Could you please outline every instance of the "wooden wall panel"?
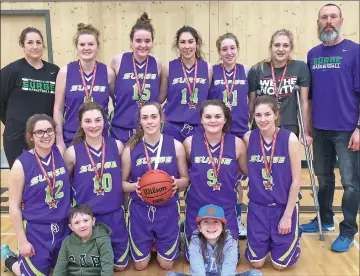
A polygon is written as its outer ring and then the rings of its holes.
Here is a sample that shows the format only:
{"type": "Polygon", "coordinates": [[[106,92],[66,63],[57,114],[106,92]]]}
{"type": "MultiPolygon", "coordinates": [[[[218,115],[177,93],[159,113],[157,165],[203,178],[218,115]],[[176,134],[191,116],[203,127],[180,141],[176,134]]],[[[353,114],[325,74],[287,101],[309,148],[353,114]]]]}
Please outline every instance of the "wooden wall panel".
{"type": "MultiPolygon", "coordinates": [[[[49,9],[51,17],[51,26],[53,42],[54,62],[61,67],[76,58],[76,53],[73,43],[73,37],[76,31],[76,27],[79,22],[90,23],[97,27],[101,33],[101,47],[98,59],[108,64],[115,54],[130,50],[129,35],[132,26],[143,11],[147,11],[155,27],[155,37],[153,53],[161,62],[167,62],[177,56],[177,51],[172,49],[172,44],[177,29],[184,25],[190,25],[199,30],[204,42],[203,50],[207,59],[212,63],[217,63],[219,59],[215,43],[218,36],[229,31],[237,35],[240,42],[240,54],[239,59],[243,64],[251,65],[268,56],[268,45],[273,32],[282,28],[287,28],[293,31],[295,42],[294,58],[305,60],[307,51],[319,43],[317,38],[316,23],[318,10],[326,3],[322,1],[195,1],[138,1],[134,2],[126,1],[97,1],[93,2],[79,1],[65,2],[2,2],[1,9],[49,9]]],[[[335,1],[343,10],[344,23],[342,32],[346,37],[359,43],[359,3],[355,1],[335,1]]]]}

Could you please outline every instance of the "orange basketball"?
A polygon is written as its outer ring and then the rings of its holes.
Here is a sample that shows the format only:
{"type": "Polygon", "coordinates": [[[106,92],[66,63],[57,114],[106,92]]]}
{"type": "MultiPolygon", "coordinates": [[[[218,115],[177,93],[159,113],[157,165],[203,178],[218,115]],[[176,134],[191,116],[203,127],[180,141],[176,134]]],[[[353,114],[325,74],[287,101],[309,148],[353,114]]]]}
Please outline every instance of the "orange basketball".
{"type": "Polygon", "coordinates": [[[172,195],[172,186],[173,180],[169,174],[162,170],[154,169],[156,170],[150,170],[147,172],[139,179],[140,193],[143,200],[153,205],[160,204],[166,202],[172,195]]]}

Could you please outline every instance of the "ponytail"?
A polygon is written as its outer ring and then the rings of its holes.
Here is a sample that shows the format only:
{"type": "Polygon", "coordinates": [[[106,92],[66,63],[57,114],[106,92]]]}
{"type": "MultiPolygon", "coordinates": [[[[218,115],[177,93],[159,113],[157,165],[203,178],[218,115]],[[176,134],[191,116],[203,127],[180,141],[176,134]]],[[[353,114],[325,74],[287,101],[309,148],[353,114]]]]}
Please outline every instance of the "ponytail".
{"type": "Polygon", "coordinates": [[[75,144],[80,142],[85,141],[86,138],[85,133],[81,126],[79,124],[79,126],[76,133],[75,134],[74,138],[70,145],[71,146],[75,144]]]}
{"type": "Polygon", "coordinates": [[[126,146],[129,146],[131,151],[143,138],[144,136],[144,131],[141,125],[139,124],[135,131],[135,134],[130,138],[126,144],[126,146]]]}

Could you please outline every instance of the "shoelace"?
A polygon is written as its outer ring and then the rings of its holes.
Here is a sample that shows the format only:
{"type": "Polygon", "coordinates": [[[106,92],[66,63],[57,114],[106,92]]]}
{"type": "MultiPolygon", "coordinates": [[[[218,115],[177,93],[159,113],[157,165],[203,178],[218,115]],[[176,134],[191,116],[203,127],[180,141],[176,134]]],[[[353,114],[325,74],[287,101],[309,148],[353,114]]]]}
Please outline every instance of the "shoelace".
{"type": "Polygon", "coordinates": [[[190,133],[189,132],[193,130],[193,127],[192,126],[188,124],[184,124],[184,125],[181,131],[182,132],[187,129],[188,130],[186,134],[186,135],[190,133]]]}
{"type": "Polygon", "coordinates": [[[148,213],[148,217],[151,222],[153,222],[153,221],[155,217],[156,207],[152,206],[149,206],[148,213]],[[150,210],[152,214],[152,218],[150,218],[150,210]]]}
{"type": "Polygon", "coordinates": [[[52,240],[52,245],[54,242],[54,235],[59,232],[59,227],[57,223],[52,223],[51,226],[51,230],[53,239],[52,240]]]}

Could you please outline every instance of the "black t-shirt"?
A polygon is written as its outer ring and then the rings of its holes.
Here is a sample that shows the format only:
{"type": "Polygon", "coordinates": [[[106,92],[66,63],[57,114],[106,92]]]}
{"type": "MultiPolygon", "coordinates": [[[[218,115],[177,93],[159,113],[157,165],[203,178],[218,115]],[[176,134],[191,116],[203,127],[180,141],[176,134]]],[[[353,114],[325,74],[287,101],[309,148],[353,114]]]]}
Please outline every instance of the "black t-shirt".
{"type": "MultiPolygon", "coordinates": [[[[305,62],[297,60],[293,60],[288,66],[284,78],[281,89],[279,92],[280,112],[280,126],[286,126],[298,129],[298,124],[297,113],[298,109],[296,95],[293,91],[295,85],[302,87],[310,87],[310,75],[309,70],[305,62]]],[[[274,95],[274,88],[272,82],[271,66],[265,62],[262,69],[260,65],[256,65],[250,69],[248,76],[249,91],[257,93],[259,95],[265,94],[270,95],[274,95]]],[[[274,68],[277,85],[278,88],[285,67],[280,68],[274,68]]]]}
{"type": "Polygon", "coordinates": [[[1,70],[0,104],[1,104],[0,118],[5,126],[4,137],[12,139],[24,139],[26,124],[29,117],[35,114],[43,113],[52,117],[55,95],[55,83],[57,75],[59,71],[59,67],[53,64],[43,61],[44,66],[40,69],[36,69],[29,64],[24,57],[9,64],[1,70]]]}

